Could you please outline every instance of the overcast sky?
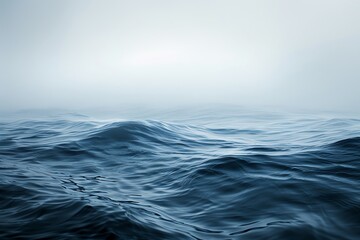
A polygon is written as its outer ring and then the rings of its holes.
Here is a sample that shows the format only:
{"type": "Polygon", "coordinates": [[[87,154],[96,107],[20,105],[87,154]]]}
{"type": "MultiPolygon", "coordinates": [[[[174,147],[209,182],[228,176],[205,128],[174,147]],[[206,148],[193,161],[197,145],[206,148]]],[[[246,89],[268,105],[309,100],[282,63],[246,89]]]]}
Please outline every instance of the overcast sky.
{"type": "Polygon", "coordinates": [[[167,105],[229,103],[247,106],[258,105],[274,105],[307,108],[360,111],[360,0],[340,0],[247,0],[130,0],[126,1],[97,0],[0,0],[0,109],[117,107],[124,104],[151,105],[167,105]]]}

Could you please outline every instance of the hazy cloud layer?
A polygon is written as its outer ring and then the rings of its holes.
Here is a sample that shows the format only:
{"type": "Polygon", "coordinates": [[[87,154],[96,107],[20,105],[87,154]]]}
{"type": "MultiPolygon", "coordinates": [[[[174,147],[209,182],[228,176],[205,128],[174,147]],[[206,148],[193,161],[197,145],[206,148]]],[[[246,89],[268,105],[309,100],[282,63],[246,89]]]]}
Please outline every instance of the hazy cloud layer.
{"type": "Polygon", "coordinates": [[[124,104],[165,105],[220,103],[230,103],[242,105],[281,105],[308,108],[360,111],[360,14],[360,0],[306,0],[302,1],[274,0],[253,1],[225,0],[151,1],[143,0],[121,1],[62,0],[57,1],[39,0],[3,0],[0,4],[0,109],[32,108],[83,108],[107,106],[113,107],[124,104]]]}

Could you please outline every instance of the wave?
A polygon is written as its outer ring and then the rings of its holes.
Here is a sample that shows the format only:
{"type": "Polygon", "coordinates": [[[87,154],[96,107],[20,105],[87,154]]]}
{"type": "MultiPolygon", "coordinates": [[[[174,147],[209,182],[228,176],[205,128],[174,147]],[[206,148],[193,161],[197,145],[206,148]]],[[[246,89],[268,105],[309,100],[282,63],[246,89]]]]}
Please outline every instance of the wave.
{"type": "Polygon", "coordinates": [[[148,146],[176,144],[185,146],[185,142],[191,144],[196,143],[189,138],[194,137],[193,133],[189,134],[187,128],[156,121],[125,121],[123,122],[116,122],[103,126],[91,133],[86,138],[81,140],[81,142],[92,144],[100,144],[104,145],[111,144],[117,144],[128,143],[141,145],[145,147],[148,146]]]}
{"type": "Polygon", "coordinates": [[[0,123],[0,210],[0,239],[8,239],[205,239],[355,239],[359,236],[360,200],[358,183],[360,179],[360,142],[359,121],[335,119],[325,120],[316,118],[305,120],[270,117],[257,118],[249,115],[240,125],[238,118],[231,115],[224,126],[216,127],[218,123],[209,125],[210,118],[187,123],[148,120],[136,121],[96,121],[86,118],[74,120],[56,117],[51,119],[4,122],[0,123]]]}
{"type": "Polygon", "coordinates": [[[352,151],[359,151],[360,147],[360,137],[352,137],[354,138],[349,138],[338,141],[335,142],[329,145],[330,147],[344,149],[352,151]]]}

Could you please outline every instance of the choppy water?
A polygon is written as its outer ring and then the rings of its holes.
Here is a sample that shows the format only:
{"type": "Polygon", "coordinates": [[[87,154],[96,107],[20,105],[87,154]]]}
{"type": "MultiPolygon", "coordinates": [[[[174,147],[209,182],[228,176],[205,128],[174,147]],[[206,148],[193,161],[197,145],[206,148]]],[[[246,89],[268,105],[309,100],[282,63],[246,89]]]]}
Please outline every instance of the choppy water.
{"type": "Polygon", "coordinates": [[[0,120],[0,239],[233,239],[360,239],[360,120],[355,118],[329,117],[314,115],[292,115],[240,111],[226,112],[205,110],[190,113],[185,111],[180,113],[170,112],[159,114],[151,120],[142,117],[123,120],[103,120],[76,115],[61,115],[38,118],[32,117],[0,120]]]}

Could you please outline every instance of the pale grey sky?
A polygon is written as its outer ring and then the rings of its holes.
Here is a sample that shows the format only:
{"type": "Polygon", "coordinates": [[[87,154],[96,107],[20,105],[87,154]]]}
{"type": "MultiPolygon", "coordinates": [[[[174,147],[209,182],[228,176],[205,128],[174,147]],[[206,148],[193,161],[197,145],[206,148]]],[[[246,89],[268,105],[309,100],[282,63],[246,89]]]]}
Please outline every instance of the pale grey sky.
{"type": "Polygon", "coordinates": [[[129,1],[113,0],[0,0],[0,109],[117,107],[123,104],[164,105],[227,103],[249,106],[254,105],[274,105],[307,108],[360,111],[360,0],[247,0],[133,0],[129,1]]]}

